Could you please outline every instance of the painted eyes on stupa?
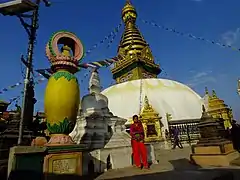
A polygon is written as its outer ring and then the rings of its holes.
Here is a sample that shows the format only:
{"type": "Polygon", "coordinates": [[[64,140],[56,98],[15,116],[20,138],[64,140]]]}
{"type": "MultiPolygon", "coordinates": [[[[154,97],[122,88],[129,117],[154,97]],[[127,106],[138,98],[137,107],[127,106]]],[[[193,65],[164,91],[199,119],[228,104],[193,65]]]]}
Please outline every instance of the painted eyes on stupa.
{"type": "Polygon", "coordinates": [[[120,80],[120,82],[125,82],[129,80],[133,75],[134,74],[128,74],[128,75],[120,80]]]}

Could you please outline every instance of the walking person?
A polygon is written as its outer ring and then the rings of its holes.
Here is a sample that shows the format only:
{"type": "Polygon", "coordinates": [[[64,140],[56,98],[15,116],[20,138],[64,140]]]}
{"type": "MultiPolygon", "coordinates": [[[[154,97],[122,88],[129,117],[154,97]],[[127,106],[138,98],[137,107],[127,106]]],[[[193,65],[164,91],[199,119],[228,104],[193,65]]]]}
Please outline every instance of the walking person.
{"type": "Polygon", "coordinates": [[[167,129],[165,129],[165,139],[168,140],[169,140],[169,133],[167,129]]]}
{"type": "Polygon", "coordinates": [[[238,124],[237,124],[235,120],[232,121],[231,136],[233,145],[235,150],[240,151],[240,128],[238,124]]]}
{"type": "Polygon", "coordinates": [[[175,127],[174,126],[172,130],[173,136],[173,148],[171,149],[175,149],[177,145],[181,150],[183,147],[179,139],[179,130],[175,127]]]}
{"type": "Polygon", "coordinates": [[[144,131],[143,126],[140,120],[139,120],[137,115],[134,115],[133,118],[133,122],[134,122],[130,127],[131,142],[133,154],[133,158],[135,166],[138,168],[142,168],[142,164],[144,168],[145,169],[149,169],[149,167],[147,159],[147,150],[144,143],[144,131]],[[141,165],[141,161],[142,159],[142,163],[141,165]]]}

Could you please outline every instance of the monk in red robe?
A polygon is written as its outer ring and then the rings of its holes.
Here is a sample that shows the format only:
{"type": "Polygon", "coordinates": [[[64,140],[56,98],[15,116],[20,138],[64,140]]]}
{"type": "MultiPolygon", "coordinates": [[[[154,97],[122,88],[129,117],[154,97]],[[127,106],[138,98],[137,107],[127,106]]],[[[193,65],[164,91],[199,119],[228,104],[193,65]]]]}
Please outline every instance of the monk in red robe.
{"type": "Polygon", "coordinates": [[[134,162],[136,167],[140,168],[142,167],[141,163],[141,159],[142,161],[143,167],[146,169],[150,168],[149,167],[147,159],[147,150],[144,143],[144,131],[143,126],[140,120],[139,120],[137,115],[134,115],[133,118],[134,123],[130,126],[131,144],[132,144],[133,156],[134,162]]]}

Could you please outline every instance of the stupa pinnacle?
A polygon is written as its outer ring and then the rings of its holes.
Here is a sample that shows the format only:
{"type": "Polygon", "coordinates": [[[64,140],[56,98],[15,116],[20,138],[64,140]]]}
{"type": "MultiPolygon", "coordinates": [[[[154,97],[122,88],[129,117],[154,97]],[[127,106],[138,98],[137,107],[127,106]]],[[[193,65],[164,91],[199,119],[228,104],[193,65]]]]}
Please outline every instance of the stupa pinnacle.
{"type": "Polygon", "coordinates": [[[149,46],[143,37],[136,25],[137,13],[135,7],[131,4],[130,0],[127,0],[125,5],[122,10],[122,19],[124,23],[125,27],[124,33],[121,38],[120,44],[118,48],[118,54],[119,60],[114,66],[112,70],[113,76],[117,83],[121,83],[126,81],[147,78],[156,78],[161,71],[159,65],[155,64],[153,55],[149,46]]]}

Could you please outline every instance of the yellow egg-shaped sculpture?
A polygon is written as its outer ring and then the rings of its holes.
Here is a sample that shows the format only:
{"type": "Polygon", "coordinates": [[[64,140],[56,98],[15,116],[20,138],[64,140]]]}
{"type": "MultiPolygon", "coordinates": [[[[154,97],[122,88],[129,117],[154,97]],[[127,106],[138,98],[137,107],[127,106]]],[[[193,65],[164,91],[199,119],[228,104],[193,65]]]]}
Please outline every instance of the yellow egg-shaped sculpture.
{"type": "Polygon", "coordinates": [[[49,79],[45,92],[45,99],[44,106],[47,123],[48,131],[52,134],[69,134],[72,130],[75,124],[79,105],[80,98],[80,94],[79,85],[76,77],[71,73],[67,71],[58,71],[52,75],[49,79]]]}

